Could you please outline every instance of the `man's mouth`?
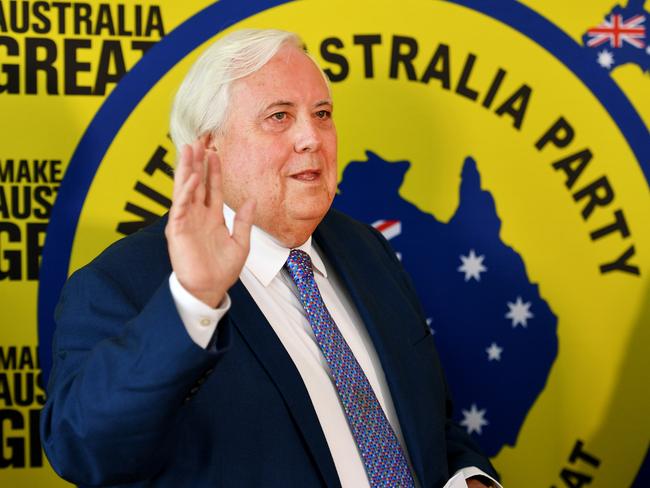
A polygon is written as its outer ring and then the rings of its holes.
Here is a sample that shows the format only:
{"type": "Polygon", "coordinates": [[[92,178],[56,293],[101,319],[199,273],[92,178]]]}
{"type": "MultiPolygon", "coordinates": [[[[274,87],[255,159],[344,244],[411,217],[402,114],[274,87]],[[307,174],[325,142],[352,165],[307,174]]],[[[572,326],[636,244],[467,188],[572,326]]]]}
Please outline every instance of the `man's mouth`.
{"type": "Polygon", "coordinates": [[[290,177],[299,181],[309,182],[317,180],[321,174],[321,170],[306,170],[290,175],[290,177]]]}

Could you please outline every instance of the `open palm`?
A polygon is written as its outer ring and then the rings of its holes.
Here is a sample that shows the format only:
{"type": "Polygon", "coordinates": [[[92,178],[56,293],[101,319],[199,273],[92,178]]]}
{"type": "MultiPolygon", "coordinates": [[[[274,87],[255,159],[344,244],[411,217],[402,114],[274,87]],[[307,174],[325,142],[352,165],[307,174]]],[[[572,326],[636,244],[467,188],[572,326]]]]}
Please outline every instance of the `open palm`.
{"type": "Polygon", "coordinates": [[[253,220],[255,203],[249,199],[237,211],[232,236],[224,222],[220,164],[217,153],[205,149],[202,140],[197,140],[191,145],[186,145],[182,148],[174,179],[173,201],[165,231],[172,267],[179,281],[187,291],[208,305],[215,307],[219,304],[232,284],[237,280],[249,252],[250,232],[253,220]]]}

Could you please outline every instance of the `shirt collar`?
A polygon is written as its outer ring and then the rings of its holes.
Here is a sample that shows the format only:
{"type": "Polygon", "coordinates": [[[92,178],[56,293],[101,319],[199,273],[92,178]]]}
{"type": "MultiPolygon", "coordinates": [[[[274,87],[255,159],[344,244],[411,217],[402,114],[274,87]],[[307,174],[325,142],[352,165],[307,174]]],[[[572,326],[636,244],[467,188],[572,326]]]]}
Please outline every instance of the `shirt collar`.
{"type": "MultiPolygon", "coordinates": [[[[285,265],[291,249],[285,247],[272,236],[257,226],[251,228],[250,249],[245,266],[266,288],[285,265]]],[[[321,258],[312,242],[311,235],[304,243],[296,248],[305,252],[310,256],[315,271],[327,277],[327,271],[321,258]]],[[[232,235],[235,213],[231,208],[224,204],[223,212],[226,225],[232,235]]]]}

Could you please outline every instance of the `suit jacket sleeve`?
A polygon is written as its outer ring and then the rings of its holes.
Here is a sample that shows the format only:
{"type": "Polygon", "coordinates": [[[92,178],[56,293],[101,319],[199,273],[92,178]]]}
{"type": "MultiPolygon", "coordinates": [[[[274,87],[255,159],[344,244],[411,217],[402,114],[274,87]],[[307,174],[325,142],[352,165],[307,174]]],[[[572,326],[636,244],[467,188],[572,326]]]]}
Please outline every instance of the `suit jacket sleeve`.
{"type": "Polygon", "coordinates": [[[165,462],[174,447],[170,441],[196,383],[214,367],[228,343],[228,323],[220,327],[218,347],[207,350],[199,348],[187,334],[174,305],[168,283],[169,267],[164,244],[143,232],[141,236],[133,236],[117,243],[92,263],[74,274],[64,288],[56,313],[57,326],[53,347],[54,362],[49,384],[48,399],[42,413],[41,430],[43,445],[54,469],[63,477],[75,483],[96,485],[131,482],[151,477],[165,462]]]}

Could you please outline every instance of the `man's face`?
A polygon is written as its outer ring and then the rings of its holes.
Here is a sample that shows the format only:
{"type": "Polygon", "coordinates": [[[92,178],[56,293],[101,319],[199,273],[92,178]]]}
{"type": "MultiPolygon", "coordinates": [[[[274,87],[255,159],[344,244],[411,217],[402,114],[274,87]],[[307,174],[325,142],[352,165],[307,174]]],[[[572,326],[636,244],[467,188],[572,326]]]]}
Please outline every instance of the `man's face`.
{"type": "Polygon", "coordinates": [[[295,246],[303,242],[290,242],[296,237],[301,240],[310,234],[328,210],[335,195],[337,170],[337,134],[331,115],[332,102],[328,88],[322,75],[311,59],[294,46],[284,45],[268,63],[257,72],[234,83],[232,87],[229,112],[223,132],[212,141],[220,158],[222,170],[224,202],[236,210],[250,197],[257,201],[255,224],[276,237],[287,246],[295,246]]]}

